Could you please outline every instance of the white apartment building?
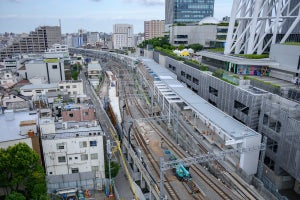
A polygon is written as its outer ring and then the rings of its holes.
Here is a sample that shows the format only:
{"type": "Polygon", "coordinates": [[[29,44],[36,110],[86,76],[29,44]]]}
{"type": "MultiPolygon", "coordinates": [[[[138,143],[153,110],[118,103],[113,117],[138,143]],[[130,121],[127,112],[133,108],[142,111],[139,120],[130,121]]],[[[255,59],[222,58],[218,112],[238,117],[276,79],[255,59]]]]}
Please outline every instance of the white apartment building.
{"type": "Polygon", "coordinates": [[[72,80],[68,81],[62,81],[58,83],[59,90],[63,92],[67,92],[69,96],[75,96],[84,94],[83,87],[83,82],[80,80],[72,80]]]}
{"type": "Polygon", "coordinates": [[[129,47],[134,47],[134,40],[133,29],[133,25],[127,24],[115,24],[113,27],[113,48],[116,49],[123,49],[129,47]]]}
{"type": "Polygon", "coordinates": [[[105,178],[104,152],[103,141],[103,132],[97,121],[91,122],[71,122],[55,123],[53,118],[40,118],[39,125],[40,123],[42,145],[44,156],[45,166],[47,175],[58,175],[87,172],[96,172],[98,178],[105,178]]]}

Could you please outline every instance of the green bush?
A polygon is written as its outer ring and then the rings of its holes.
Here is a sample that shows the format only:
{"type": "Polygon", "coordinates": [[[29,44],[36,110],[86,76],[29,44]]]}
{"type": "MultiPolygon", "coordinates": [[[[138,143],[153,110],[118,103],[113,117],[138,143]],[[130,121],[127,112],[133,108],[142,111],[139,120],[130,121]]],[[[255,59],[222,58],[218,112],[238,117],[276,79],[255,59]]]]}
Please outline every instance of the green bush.
{"type": "Polygon", "coordinates": [[[269,54],[260,54],[262,55],[254,54],[239,54],[237,55],[248,59],[258,59],[269,58],[269,54]]]}
{"type": "Polygon", "coordinates": [[[224,72],[224,70],[222,69],[218,69],[214,72],[213,73],[212,75],[218,78],[222,79],[224,72]]]}

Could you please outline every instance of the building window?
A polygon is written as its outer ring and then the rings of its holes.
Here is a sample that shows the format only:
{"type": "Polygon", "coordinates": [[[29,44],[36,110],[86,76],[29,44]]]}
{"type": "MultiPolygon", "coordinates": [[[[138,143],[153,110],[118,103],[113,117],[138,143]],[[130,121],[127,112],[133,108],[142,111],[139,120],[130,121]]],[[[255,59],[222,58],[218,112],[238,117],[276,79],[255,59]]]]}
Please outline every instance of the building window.
{"type": "Polygon", "coordinates": [[[81,160],[84,161],[84,160],[88,160],[88,154],[82,154],[81,156],[81,160]]]}
{"type": "Polygon", "coordinates": [[[194,82],[197,86],[199,84],[199,80],[198,79],[193,77],[193,84],[194,82]]]}
{"type": "Polygon", "coordinates": [[[90,146],[97,146],[97,141],[90,141],[90,146]]]}
{"type": "Polygon", "coordinates": [[[50,172],[49,172],[50,175],[54,173],[50,172]]]}
{"type": "Polygon", "coordinates": [[[215,95],[213,96],[218,96],[218,90],[210,86],[209,87],[209,93],[215,95]]]}
{"type": "Polygon", "coordinates": [[[181,71],[181,76],[185,76],[185,72],[183,71],[181,71]]]}
{"type": "Polygon", "coordinates": [[[267,141],[267,147],[275,153],[277,153],[278,145],[278,143],[274,140],[270,138],[268,138],[267,141]]]}
{"type": "Polygon", "coordinates": [[[99,171],[99,166],[93,166],[92,165],[91,170],[95,172],[95,171],[99,171]]]}
{"type": "Polygon", "coordinates": [[[86,141],[82,141],[78,144],[80,144],[80,148],[84,148],[87,147],[87,142],[86,141]]]}
{"type": "Polygon", "coordinates": [[[243,113],[247,115],[248,115],[249,109],[250,108],[240,102],[235,100],[234,103],[234,108],[238,109],[239,110],[243,113]]]}
{"type": "Polygon", "coordinates": [[[69,157],[69,160],[72,160],[72,157],[69,157]]]}
{"type": "Polygon", "coordinates": [[[73,118],[74,114],[73,113],[69,113],[69,117],[73,118]]]}
{"type": "Polygon", "coordinates": [[[68,85],[65,87],[68,89],[70,89],[70,86],[68,85]]]}
{"type": "Polygon", "coordinates": [[[72,85],[72,88],[77,88],[77,85],[72,85]]]}
{"type": "Polygon", "coordinates": [[[186,78],[189,80],[191,80],[191,75],[187,74],[186,73],[186,78]]]}
{"type": "Polygon", "coordinates": [[[95,153],[91,154],[91,160],[95,160],[98,159],[98,153],[95,153]]]}
{"type": "Polygon", "coordinates": [[[59,143],[55,145],[57,146],[57,150],[61,150],[65,149],[65,144],[63,143],[59,143]]]}
{"type": "Polygon", "coordinates": [[[268,123],[269,116],[266,114],[264,114],[263,119],[263,124],[265,125],[269,124],[268,123]]]}
{"type": "Polygon", "coordinates": [[[66,157],[64,156],[60,156],[59,155],[58,160],[59,163],[66,162],[66,157]]]}
{"type": "Polygon", "coordinates": [[[57,69],[57,65],[52,65],[52,69],[57,69]]]}
{"type": "Polygon", "coordinates": [[[78,157],[75,157],[75,160],[78,160],[78,157]]]}
{"type": "Polygon", "coordinates": [[[60,86],[60,89],[64,89],[64,86],[60,86]]]}
{"type": "Polygon", "coordinates": [[[79,169],[77,168],[72,168],[71,171],[73,173],[79,173],[79,169]]]}
{"type": "Polygon", "coordinates": [[[84,112],[84,116],[87,116],[89,113],[88,112],[84,112]]]}

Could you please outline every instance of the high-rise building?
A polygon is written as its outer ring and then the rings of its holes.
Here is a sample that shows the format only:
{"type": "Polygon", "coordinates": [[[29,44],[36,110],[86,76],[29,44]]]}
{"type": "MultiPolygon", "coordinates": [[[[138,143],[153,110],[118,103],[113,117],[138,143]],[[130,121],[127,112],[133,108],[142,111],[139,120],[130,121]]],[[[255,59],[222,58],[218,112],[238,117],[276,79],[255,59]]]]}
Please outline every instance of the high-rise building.
{"type": "Polygon", "coordinates": [[[37,53],[44,52],[54,44],[61,44],[62,40],[61,39],[61,27],[59,26],[40,26],[34,31],[30,32],[30,34],[13,43],[13,44],[1,50],[0,53],[1,58],[4,58],[11,57],[16,54],[27,53],[37,53]]]}
{"type": "Polygon", "coordinates": [[[145,38],[146,40],[157,37],[162,37],[164,32],[165,21],[163,20],[153,20],[149,21],[144,21],[144,30],[145,38]]]}
{"type": "Polygon", "coordinates": [[[133,26],[134,25],[126,24],[115,24],[113,27],[113,48],[116,49],[121,49],[131,47],[135,46],[134,45],[133,26]]]}
{"type": "Polygon", "coordinates": [[[169,0],[165,2],[165,24],[168,25],[175,23],[183,23],[198,22],[202,19],[206,17],[212,17],[214,13],[214,0],[192,0],[194,1],[188,0],[169,0]]]}

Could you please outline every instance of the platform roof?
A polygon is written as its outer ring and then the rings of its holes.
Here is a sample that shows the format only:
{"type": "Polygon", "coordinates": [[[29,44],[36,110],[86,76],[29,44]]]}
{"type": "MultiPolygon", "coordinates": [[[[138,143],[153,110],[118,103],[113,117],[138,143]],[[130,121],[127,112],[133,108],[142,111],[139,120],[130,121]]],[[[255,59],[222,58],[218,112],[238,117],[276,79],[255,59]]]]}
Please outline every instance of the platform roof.
{"type": "Polygon", "coordinates": [[[206,118],[212,123],[223,130],[225,133],[233,139],[238,140],[242,139],[242,138],[255,136],[259,134],[255,131],[241,123],[219,109],[212,105],[204,99],[189,89],[184,85],[178,81],[176,75],[165,68],[156,63],[150,59],[142,59],[141,61],[154,72],[162,79],[161,82],[154,83],[160,85],[163,83],[167,85],[171,89],[185,102],[196,112],[200,114],[206,118]],[[167,79],[161,78],[162,77],[170,77],[167,79]]]}

